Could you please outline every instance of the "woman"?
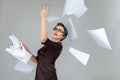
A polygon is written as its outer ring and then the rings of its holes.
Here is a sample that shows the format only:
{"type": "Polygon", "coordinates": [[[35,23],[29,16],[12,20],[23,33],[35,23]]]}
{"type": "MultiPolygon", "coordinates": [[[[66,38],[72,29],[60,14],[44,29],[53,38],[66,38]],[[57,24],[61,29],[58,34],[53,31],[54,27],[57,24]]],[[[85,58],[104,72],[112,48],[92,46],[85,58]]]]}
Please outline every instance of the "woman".
{"type": "MultiPolygon", "coordinates": [[[[62,46],[63,48],[61,41],[65,39],[68,33],[66,28],[65,27],[62,23],[57,23],[57,24],[53,29],[52,36],[53,34],[52,39],[51,41],[48,37],[48,35],[46,27],[46,18],[48,15],[48,7],[43,7],[40,13],[41,15],[41,34],[40,38],[41,42],[44,46],[38,50],[38,53],[36,57],[33,55],[32,54],[31,60],[36,63],[37,63],[36,73],[35,80],[57,80],[57,78],[55,66],[55,62],[58,57],[60,54],[62,50],[62,46]]],[[[26,45],[24,45],[25,49],[30,52],[26,45]]]]}

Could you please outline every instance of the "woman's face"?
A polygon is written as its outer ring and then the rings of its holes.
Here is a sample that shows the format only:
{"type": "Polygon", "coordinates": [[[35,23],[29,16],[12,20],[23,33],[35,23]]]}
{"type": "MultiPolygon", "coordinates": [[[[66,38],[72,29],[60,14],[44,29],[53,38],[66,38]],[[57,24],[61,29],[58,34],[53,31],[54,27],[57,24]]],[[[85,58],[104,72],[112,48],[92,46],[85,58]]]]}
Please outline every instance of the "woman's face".
{"type": "Polygon", "coordinates": [[[61,26],[55,26],[57,27],[53,28],[53,38],[59,40],[63,39],[64,37],[64,28],[61,26]]]}

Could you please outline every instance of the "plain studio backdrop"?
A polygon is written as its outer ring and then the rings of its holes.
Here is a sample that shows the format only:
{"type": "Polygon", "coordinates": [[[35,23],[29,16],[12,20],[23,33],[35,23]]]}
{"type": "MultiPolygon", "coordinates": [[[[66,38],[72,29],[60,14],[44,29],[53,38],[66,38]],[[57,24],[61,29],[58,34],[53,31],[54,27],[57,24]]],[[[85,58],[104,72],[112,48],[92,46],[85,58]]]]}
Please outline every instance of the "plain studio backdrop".
{"type": "MultiPolygon", "coordinates": [[[[78,18],[74,16],[69,16],[65,15],[62,19],[62,14],[64,6],[64,0],[0,0],[0,80],[34,80],[35,73],[35,69],[32,73],[28,74],[25,74],[15,70],[14,68],[15,64],[17,64],[18,60],[6,52],[5,50],[11,42],[8,37],[9,36],[13,34],[21,41],[28,45],[28,46],[33,54],[35,55],[37,54],[37,50],[41,47],[40,38],[40,9],[44,6],[49,5],[50,7],[50,12],[49,16],[57,16],[61,18],[60,20],[52,22],[52,23],[47,22],[48,32],[49,32],[49,36],[51,36],[52,28],[56,23],[60,21],[64,23],[68,20],[69,17],[71,17],[77,33],[79,37],[75,40],[71,42],[67,39],[63,42],[64,47],[62,52],[59,58],[57,59],[56,64],[57,72],[59,80],[120,80],[120,35],[119,37],[120,31],[120,0],[85,0],[85,5],[87,6],[88,10],[79,18],[78,18]],[[100,29],[98,28],[105,28],[106,32],[107,35],[112,48],[112,50],[109,50],[101,47],[97,45],[89,35],[86,30],[100,29]],[[71,46],[78,50],[88,53],[90,56],[90,58],[86,66],[79,62],[76,58],[72,56],[68,50],[71,46]]],[[[30,64],[34,65],[34,64],[30,62],[30,64]]]]}

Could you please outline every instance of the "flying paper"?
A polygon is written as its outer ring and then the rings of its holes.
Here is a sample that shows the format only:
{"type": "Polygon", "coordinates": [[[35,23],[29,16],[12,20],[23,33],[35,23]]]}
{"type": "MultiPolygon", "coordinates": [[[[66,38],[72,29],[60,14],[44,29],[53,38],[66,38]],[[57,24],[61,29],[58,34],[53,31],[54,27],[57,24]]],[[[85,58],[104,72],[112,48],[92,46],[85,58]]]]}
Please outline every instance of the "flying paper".
{"type": "Polygon", "coordinates": [[[51,17],[47,17],[47,21],[51,23],[51,22],[61,19],[59,17],[53,16],[49,16],[51,17]]]}
{"type": "Polygon", "coordinates": [[[68,32],[68,37],[70,41],[72,41],[76,39],[78,37],[74,26],[72,21],[70,17],[69,19],[66,24],[66,25],[68,32]]]}
{"type": "Polygon", "coordinates": [[[74,15],[78,18],[84,14],[88,9],[85,5],[84,2],[84,0],[66,0],[65,3],[63,13],[63,17],[65,14],[70,15],[74,15]]]}
{"type": "Polygon", "coordinates": [[[23,73],[28,74],[32,72],[35,68],[36,67],[29,64],[25,64],[21,62],[18,62],[14,67],[14,69],[23,73]]]}
{"type": "Polygon", "coordinates": [[[31,54],[27,51],[25,50],[21,42],[19,42],[19,40],[13,35],[9,36],[9,38],[10,38],[12,42],[11,46],[10,44],[8,48],[6,48],[6,51],[16,58],[25,63],[27,63],[32,55],[33,54],[31,54]]]}
{"type": "Polygon", "coordinates": [[[109,42],[104,28],[99,28],[101,29],[92,30],[88,30],[89,35],[93,38],[94,41],[100,46],[107,49],[112,49],[109,42]]]}
{"type": "Polygon", "coordinates": [[[69,51],[69,52],[79,61],[84,65],[86,66],[89,59],[90,55],[83,52],[77,50],[71,47],[70,46],[69,51]]]}

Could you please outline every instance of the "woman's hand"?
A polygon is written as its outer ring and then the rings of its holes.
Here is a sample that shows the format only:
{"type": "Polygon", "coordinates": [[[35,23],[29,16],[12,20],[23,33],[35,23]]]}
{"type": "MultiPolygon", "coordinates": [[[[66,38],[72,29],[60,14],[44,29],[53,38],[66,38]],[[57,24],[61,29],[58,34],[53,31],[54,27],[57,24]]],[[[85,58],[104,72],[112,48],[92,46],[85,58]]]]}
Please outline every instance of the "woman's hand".
{"type": "Polygon", "coordinates": [[[27,51],[31,54],[32,54],[32,55],[30,59],[32,61],[35,63],[37,63],[37,59],[36,58],[30,51],[28,47],[23,43],[21,43],[22,47],[21,45],[22,49],[24,47],[25,50],[27,51]]]}
{"type": "Polygon", "coordinates": [[[28,47],[26,47],[28,46],[23,43],[20,44],[22,45],[21,48],[24,47],[25,50],[29,52],[30,52],[28,47]]]}
{"type": "Polygon", "coordinates": [[[48,15],[48,7],[43,7],[40,12],[42,18],[43,17],[47,17],[48,15]]]}

